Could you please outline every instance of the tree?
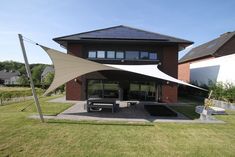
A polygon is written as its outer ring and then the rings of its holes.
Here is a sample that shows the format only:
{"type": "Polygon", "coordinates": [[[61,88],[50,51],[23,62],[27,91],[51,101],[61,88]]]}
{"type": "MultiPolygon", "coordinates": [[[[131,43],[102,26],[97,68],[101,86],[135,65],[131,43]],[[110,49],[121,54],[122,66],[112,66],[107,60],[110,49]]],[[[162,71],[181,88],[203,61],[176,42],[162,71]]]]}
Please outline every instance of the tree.
{"type": "Polygon", "coordinates": [[[4,70],[5,69],[9,71],[11,70],[15,71],[25,66],[23,65],[25,64],[13,61],[2,61],[4,62],[0,62],[0,70],[4,70]]]}
{"type": "Polygon", "coordinates": [[[33,67],[31,71],[32,71],[32,78],[34,82],[35,85],[40,85],[41,81],[41,76],[42,72],[45,67],[45,65],[39,64],[34,66],[33,67]]]}
{"type": "Polygon", "coordinates": [[[18,84],[21,85],[29,85],[29,81],[27,77],[24,75],[23,75],[19,77],[17,81],[18,84]]]}
{"type": "Polygon", "coordinates": [[[26,74],[27,74],[25,67],[26,66],[22,66],[17,70],[19,71],[21,75],[26,74]]]}
{"type": "Polygon", "coordinates": [[[50,85],[52,82],[54,77],[54,73],[49,72],[43,79],[42,82],[43,85],[50,85]]]}

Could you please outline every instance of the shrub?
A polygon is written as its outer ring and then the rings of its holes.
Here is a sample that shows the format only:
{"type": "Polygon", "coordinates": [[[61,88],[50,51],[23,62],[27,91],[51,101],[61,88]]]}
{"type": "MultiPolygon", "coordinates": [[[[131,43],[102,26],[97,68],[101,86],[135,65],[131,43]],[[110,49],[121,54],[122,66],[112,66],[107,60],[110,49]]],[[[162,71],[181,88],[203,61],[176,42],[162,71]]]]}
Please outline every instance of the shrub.
{"type": "Polygon", "coordinates": [[[214,83],[210,82],[209,86],[209,90],[213,90],[213,92],[211,96],[211,98],[215,99],[229,102],[234,103],[235,101],[235,85],[231,83],[226,83],[220,82],[214,83]]]}
{"type": "MultiPolygon", "coordinates": [[[[32,96],[32,92],[30,88],[3,88],[1,89],[0,90],[0,97],[1,101],[7,101],[13,98],[17,98],[21,97],[32,96]]],[[[44,91],[43,89],[37,88],[36,87],[36,92],[38,95],[42,95],[44,91]]]]}

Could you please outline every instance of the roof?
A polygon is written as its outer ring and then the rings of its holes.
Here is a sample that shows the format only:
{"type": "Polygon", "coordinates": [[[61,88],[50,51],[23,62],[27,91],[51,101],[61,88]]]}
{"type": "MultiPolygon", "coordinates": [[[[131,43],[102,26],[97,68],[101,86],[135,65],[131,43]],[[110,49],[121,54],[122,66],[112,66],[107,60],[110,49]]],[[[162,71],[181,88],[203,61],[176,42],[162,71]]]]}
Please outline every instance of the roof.
{"type": "Polygon", "coordinates": [[[159,42],[164,42],[181,43],[187,45],[187,46],[192,44],[194,42],[186,40],[170,36],[157,33],[139,29],[130,27],[128,26],[118,25],[120,26],[117,26],[101,29],[71,35],[54,38],[53,40],[60,44],[64,46],[66,46],[66,42],[70,41],[136,41],[140,41],[159,42]]]}
{"type": "Polygon", "coordinates": [[[231,32],[228,32],[221,35],[217,38],[201,45],[196,47],[191,50],[179,60],[179,63],[181,63],[193,60],[204,57],[209,56],[215,56],[215,54],[220,48],[221,47],[226,43],[235,35],[235,31],[231,32]]]}
{"type": "Polygon", "coordinates": [[[15,76],[19,76],[21,74],[17,71],[13,71],[1,70],[0,73],[0,79],[6,80],[4,79],[10,79],[10,78],[15,76]]]}

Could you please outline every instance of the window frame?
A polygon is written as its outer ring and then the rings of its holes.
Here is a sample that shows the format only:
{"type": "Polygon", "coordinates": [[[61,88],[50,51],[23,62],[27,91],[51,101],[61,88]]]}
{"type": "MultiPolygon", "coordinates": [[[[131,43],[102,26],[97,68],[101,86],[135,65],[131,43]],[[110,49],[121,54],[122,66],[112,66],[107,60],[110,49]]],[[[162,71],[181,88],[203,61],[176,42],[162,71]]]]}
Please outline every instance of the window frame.
{"type": "Polygon", "coordinates": [[[158,56],[156,52],[149,52],[149,60],[158,60],[158,56]],[[151,57],[151,54],[153,54],[157,57],[153,59],[151,57]]]}
{"type": "Polygon", "coordinates": [[[107,50],[109,51],[106,51],[106,59],[116,59],[116,52],[111,50],[107,50]],[[108,55],[109,52],[113,52],[113,57],[109,58],[108,55]]]}
{"type": "Polygon", "coordinates": [[[115,55],[115,59],[125,59],[125,51],[116,51],[115,55]],[[123,57],[122,58],[118,58],[117,55],[118,53],[122,53],[123,55],[123,57]]]}
{"type": "Polygon", "coordinates": [[[99,59],[105,59],[106,57],[106,51],[102,50],[97,50],[96,53],[97,51],[96,58],[99,59]],[[103,52],[103,57],[99,57],[99,53],[100,53],[103,52]]]}
{"type": "Polygon", "coordinates": [[[125,51],[125,59],[128,60],[140,60],[140,51],[125,51]],[[137,53],[137,58],[127,58],[127,53],[131,53],[129,54],[133,53],[137,53]]]}
{"type": "Polygon", "coordinates": [[[88,51],[88,57],[89,59],[93,59],[97,58],[97,51],[96,51],[90,50],[92,51],[88,51]],[[90,57],[89,54],[93,52],[95,55],[95,57],[90,57]]]}
{"type": "Polygon", "coordinates": [[[140,51],[140,60],[150,60],[150,58],[149,53],[151,52],[145,51],[140,51]],[[142,53],[147,53],[147,59],[142,58],[141,54],[144,54],[142,53]]]}

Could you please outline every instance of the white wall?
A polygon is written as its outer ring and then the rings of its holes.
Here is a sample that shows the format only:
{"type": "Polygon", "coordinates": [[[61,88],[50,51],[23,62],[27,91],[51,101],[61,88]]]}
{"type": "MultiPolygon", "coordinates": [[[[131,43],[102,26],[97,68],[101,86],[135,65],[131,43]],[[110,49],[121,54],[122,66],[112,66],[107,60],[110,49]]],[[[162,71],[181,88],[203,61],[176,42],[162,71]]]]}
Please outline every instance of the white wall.
{"type": "Polygon", "coordinates": [[[19,78],[19,76],[14,76],[9,79],[5,79],[4,82],[5,85],[10,84],[18,84],[17,81],[19,78]]]}
{"type": "Polygon", "coordinates": [[[233,55],[229,55],[217,58],[201,61],[190,64],[190,81],[197,81],[199,85],[202,84],[208,84],[208,80],[216,81],[229,82],[230,82],[235,84],[235,54],[231,54],[233,55]]]}

